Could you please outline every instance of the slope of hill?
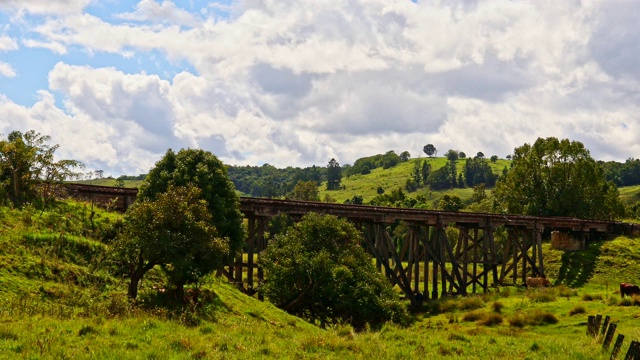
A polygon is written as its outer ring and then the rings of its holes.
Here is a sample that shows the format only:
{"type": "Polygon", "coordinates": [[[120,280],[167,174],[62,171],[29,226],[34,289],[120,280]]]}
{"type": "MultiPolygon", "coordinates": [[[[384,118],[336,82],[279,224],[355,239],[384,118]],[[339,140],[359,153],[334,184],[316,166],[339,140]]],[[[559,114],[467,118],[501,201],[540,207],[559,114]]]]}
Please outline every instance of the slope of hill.
{"type": "MultiPolygon", "coordinates": [[[[371,201],[374,197],[378,195],[377,191],[380,186],[385,192],[389,192],[395,189],[402,189],[408,197],[414,198],[420,195],[424,196],[429,201],[438,201],[444,194],[454,194],[460,197],[464,201],[469,199],[473,193],[473,189],[469,188],[458,188],[440,191],[433,191],[426,187],[421,188],[414,192],[408,193],[405,189],[406,181],[412,178],[412,172],[417,162],[426,161],[431,164],[432,171],[439,169],[447,164],[447,159],[442,157],[436,158],[421,158],[411,159],[388,169],[378,168],[372,170],[370,174],[362,175],[354,175],[347,177],[343,177],[341,183],[344,188],[330,191],[326,189],[326,181],[320,185],[320,198],[324,199],[327,195],[337,201],[335,202],[341,203],[356,196],[362,196],[365,203],[371,201]]],[[[496,163],[489,162],[489,164],[495,174],[501,174],[502,170],[510,164],[510,160],[498,160],[496,163]]],[[[456,165],[456,169],[458,174],[464,171],[465,160],[459,160],[456,165]]]]}
{"type": "MultiPolygon", "coordinates": [[[[573,315],[574,309],[609,314],[618,324],[619,331],[634,339],[639,337],[633,333],[635,308],[618,306],[614,296],[606,292],[599,302],[581,299],[578,291],[592,298],[591,290],[569,290],[561,288],[536,291],[512,288],[468,298],[447,298],[426,305],[425,312],[415,314],[415,323],[405,329],[389,323],[381,329],[356,333],[349,325],[337,325],[328,329],[317,328],[270,305],[243,294],[222,280],[208,277],[201,285],[202,302],[176,308],[161,306],[164,294],[151,287],[163,283],[159,271],[144,280],[140,303],[132,304],[126,297],[126,281],[119,276],[108,253],[109,245],[120,225],[121,214],[92,209],[88,203],[64,202],[51,210],[41,211],[28,207],[20,210],[0,206],[0,358],[27,358],[128,359],[151,358],[191,359],[302,358],[331,359],[358,358],[420,358],[487,359],[492,358],[607,359],[608,355],[601,352],[601,345],[583,334],[586,314],[573,315]],[[551,300],[537,301],[541,294],[551,300]]],[[[630,264],[617,270],[616,279],[631,278],[637,274],[638,247],[632,239],[619,238],[612,242],[596,246],[593,276],[585,278],[598,284],[611,260],[618,264],[630,264]]],[[[558,274],[571,254],[557,252],[558,274]]],[[[574,261],[571,269],[580,269],[579,261],[574,261]]]]}

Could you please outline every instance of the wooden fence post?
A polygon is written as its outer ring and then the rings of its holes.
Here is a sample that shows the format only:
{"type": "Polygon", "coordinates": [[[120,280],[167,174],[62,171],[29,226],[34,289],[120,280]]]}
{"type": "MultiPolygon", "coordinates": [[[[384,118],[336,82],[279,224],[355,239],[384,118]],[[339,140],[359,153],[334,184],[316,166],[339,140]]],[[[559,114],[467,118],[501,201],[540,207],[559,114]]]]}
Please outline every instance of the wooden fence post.
{"type": "Polygon", "coordinates": [[[632,341],[625,357],[625,360],[636,360],[640,359],[640,342],[636,341],[632,341]]]}
{"type": "Polygon", "coordinates": [[[610,316],[607,315],[605,318],[604,324],[601,331],[601,335],[603,335],[604,336],[610,321],[610,316]]]}
{"type": "Polygon", "coordinates": [[[593,331],[595,323],[595,316],[591,315],[588,316],[587,331],[587,335],[589,336],[593,336],[593,331]]]}
{"type": "Polygon", "coordinates": [[[625,336],[621,334],[619,334],[614,345],[612,353],[610,358],[611,360],[615,360],[619,352],[623,342],[625,336]]]}
{"type": "Polygon", "coordinates": [[[602,319],[602,315],[598,314],[596,316],[594,327],[594,331],[592,335],[594,337],[596,337],[597,336],[599,332],[600,326],[602,319]]]}
{"type": "Polygon", "coordinates": [[[602,348],[606,350],[608,349],[610,345],[617,327],[617,324],[613,323],[611,323],[606,333],[603,344],[602,348]]]}

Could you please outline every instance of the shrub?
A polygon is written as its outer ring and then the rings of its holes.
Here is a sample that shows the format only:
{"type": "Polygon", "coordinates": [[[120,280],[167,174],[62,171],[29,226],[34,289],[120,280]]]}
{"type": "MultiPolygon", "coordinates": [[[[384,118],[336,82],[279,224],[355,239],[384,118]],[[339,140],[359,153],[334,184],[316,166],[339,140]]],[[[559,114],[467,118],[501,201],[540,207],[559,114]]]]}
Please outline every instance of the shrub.
{"type": "Polygon", "coordinates": [[[261,288],[270,301],[290,313],[312,322],[318,322],[323,326],[334,323],[347,322],[357,329],[363,329],[367,323],[376,327],[387,321],[406,324],[409,319],[405,305],[400,302],[398,295],[384,276],[377,272],[370,259],[360,245],[361,233],[347,220],[328,215],[308,214],[285,234],[276,236],[261,255],[265,269],[269,274],[269,281],[261,288]]]}
{"type": "Polygon", "coordinates": [[[579,314],[583,314],[586,313],[586,310],[583,305],[579,305],[570,310],[568,314],[571,316],[579,314]]]}

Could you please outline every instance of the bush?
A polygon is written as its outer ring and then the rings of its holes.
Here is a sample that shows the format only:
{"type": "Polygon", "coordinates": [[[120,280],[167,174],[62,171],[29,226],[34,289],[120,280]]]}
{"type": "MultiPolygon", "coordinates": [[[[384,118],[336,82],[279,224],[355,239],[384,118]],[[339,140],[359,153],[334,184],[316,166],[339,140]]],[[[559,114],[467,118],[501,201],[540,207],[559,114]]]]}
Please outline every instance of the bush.
{"type": "Polygon", "coordinates": [[[513,314],[508,320],[511,326],[516,327],[523,327],[526,325],[535,325],[533,326],[541,325],[554,324],[558,322],[557,317],[553,314],[547,311],[536,309],[524,313],[520,312],[513,314]]]}
{"type": "Polygon", "coordinates": [[[363,329],[366,325],[379,326],[388,320],[405,325],[409,320],[405,305],[400,302],[399,297],[385,277],[376,271],[369,257],[360,246],[361,236],[358,230],[346,220],[328,215],[312,214],[307,215],[285,234],[276,236],[261,255],[263,265],[269,276],[269,281],[263,286],[262,291],[271,302],[290,313],[312,322],[319,322],[322,327],[334,323],[350,323],[355,329],[363,329]]]}

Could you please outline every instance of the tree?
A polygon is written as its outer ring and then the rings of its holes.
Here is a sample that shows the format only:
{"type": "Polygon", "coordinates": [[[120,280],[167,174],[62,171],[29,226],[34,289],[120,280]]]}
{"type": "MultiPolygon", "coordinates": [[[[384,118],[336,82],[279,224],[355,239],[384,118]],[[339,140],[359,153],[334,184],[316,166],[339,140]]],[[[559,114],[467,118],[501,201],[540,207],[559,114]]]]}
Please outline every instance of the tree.
{"type": "Polygon", "coordinates": [[[445,194],[438,203],[438,209],[445,211],[459,211],[465,207],[460,197],[453,195],[445,194]]]}
{"type": "Polygon", "coordinates": [[[51,138],[31,130],[23,134],[20,130],[11,132],[7,138],[0,140],[0,191],[1,195],[7,196],[16,206],[20,206],[24,203],[30,201],[41,201],[43,205],[54,195],[53,187],[65,180],[80,175],[73,170],[83,168],[83,163],[73,160],[61,160],[55,161],[54,154],[59,147],[57,144],[52,146],[46,144],[51,138]]]}
{"type": "Polygon", "coordinates": [[[476,154],[476,158],[483,159],[484,159],[485,155],[484,156],[483,152],[479,152],[476,154]]]}
{"type": "Polygon", "coordinates": [[[423,147],[423,150],[427,156],[432,157],[436,155],[437,153],[437,151],[434,145],[432,144],[428,144],[423,147]]]}
{"type": "Polygon", "coordinates": [[[95,170],[95,174],[98,179],[102,179],[104,174],[104,171],[102,170],[95,170]]]}
{"type": "Polygon", "coordinates": [[[407,151],[405,151],[400,154],[400,158],[401,162],[405,162],[409,160],[410,158],[411,157],[409,152],[407,151]]]}
{"type": "Polygon", "coordinates": [[[163,158],[157,162],[146,177],[141,186],[137,197],[140,201],[157,199],[159,195],[168,191],[171,186],[178,187],[194,186],[200,189],[201,199],[206,201],[208,210],[212,216],[212,224],[217,230],[221,238],[225,238],[229,246],[229,257],[224,261],[230,261],[239,253],[244,241],[243,218],[239,210],[239,200],[234,187],[227,175],[226,167],[218,158],[209,152],[199,149],[183,149],[176,153],[169,149],[163,158]]]}
{"type": "Polygon", "coordinates": [[[318,322],[323,326],[344,321],[359,329],[368,324],[375,326],[387,321],[402,322],[406,319],[406,311],[399,300],[391,285],[384,276],[377,272],[370,258],[360,246],[362,240],[360,232],[348,221],[334,216],[309,213],[284,235],[276,236],[261,255],[261,263],[269,275],[269,281],[261,288],[265,295],[274,304],[292,314],[302,317],[311,322],[318,322]]]}
{"type": "Polygon", "coordinates": [[[466,158],[466,154],[464,152],[460,151],[458,155],[460,159],[464,159],[466,158]]]}
{"type": "Polygon", "coordinates": [[[458,160],[459,156],[459,152],[457,150],[449,149],[445,155],[445,156],[450,162],[454,162],[458,160]]]}
{"type": "Polygon", "coordinates": [[[338,162],[333,158],[329,162],[327,166],[327,190],[336,190],[340,188],[341,179],[342,175],[341,172],[341,168],[338,162]]]}
{"type": "Polygon", "coordinates": [[[496,155],[492,155],[490,159],[491,162],[496,163],[498,159],[498,156],[496,155]]]}
{"type": "Polygon", "coordinates": [[[318,182],[312,180],[310,181],[298,181],[291,195],[292,200],[313,201],[320,201],[318,186],[318,182]]]}
{"type": "Polygon", "coordinates": [[[119,235],[113,247],[114,257],[126,265],[130,278],[128,294],[131,298],[136,298],[140,281],[149,270],[156,266],[161,266],[168,276],[169,280],[176,288],[179,300],[184,298],[184,285],[197,280],[222,265],[229,252],[228,239],[222,238],[212,223],[213,219],[207,207],[206,201],[201,199],[201,191],[195,187],[170,187],[167,191],[159,194],[152,200],[147,198],[133,204],[126,213],[123,233],[119,235]]]}
{"type": "Polygon", "coordinates": [[[426,161],[428,160],[423,160],[420,172],[422,182],[425,186],[428,182],[429,176],[431,172],[431,164],[426,161]]]}
{"type": "Polygon", "coordinates": [[[566,139],[560,140],[554,137],[544,139],[539,137],[533,145],[526,144],[515,149],[512,160],[512,168],[498,180],[494,193],[495,197],[504,210],[510,213],[541,216],[566,216],[597,219],[611,219],[621,215],[624,211],[617,188],[612,182],[606,181],[602,167],[591,158],[589,151],[579,142],[566,139]]]}

